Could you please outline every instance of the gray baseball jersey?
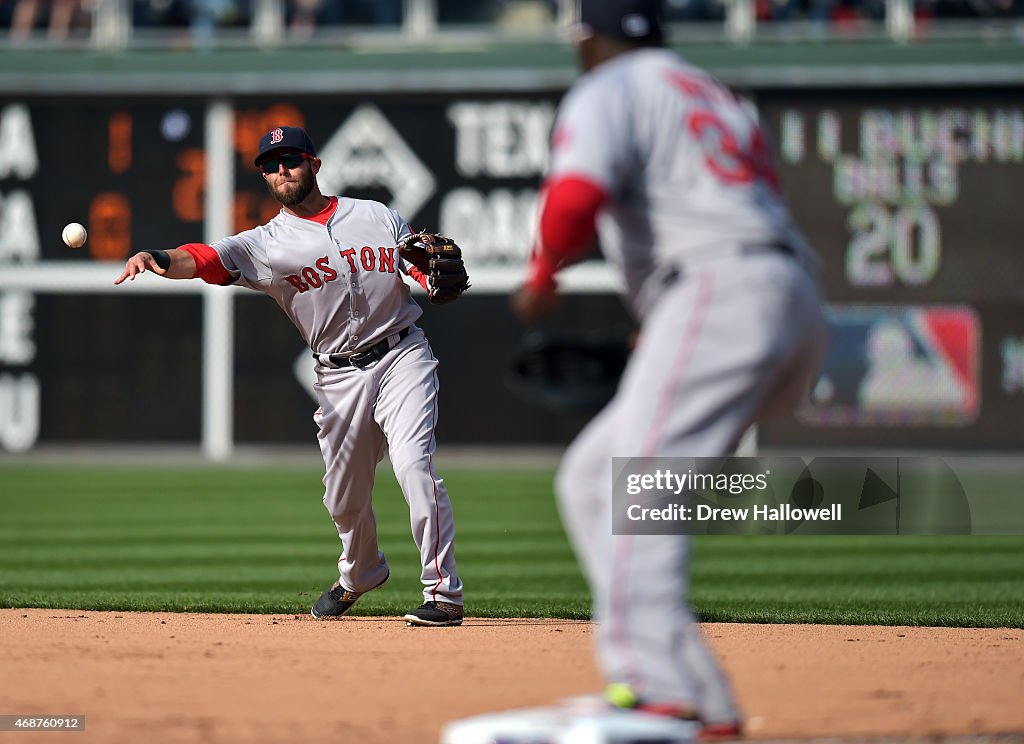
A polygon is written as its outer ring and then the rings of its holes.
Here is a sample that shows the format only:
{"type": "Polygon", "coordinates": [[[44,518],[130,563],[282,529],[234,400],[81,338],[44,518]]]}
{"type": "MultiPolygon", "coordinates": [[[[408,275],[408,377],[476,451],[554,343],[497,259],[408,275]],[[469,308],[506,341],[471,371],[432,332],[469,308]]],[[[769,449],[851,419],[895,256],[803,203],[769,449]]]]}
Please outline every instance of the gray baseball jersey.
{"type": "Polygon", "coordinates": [[[813,254],[793,224],[780,193],[768,143],[752,111],[705,72],[689,64],[668,49],[645,49],[611,59],[580,79],[563,100],[556,123],[549,179],[574,174],[600,185],[611,198],[598,223],[603,255],[622,273],[633,308],[642,315],[656,295],[649,281],[658,282],[658,269],[675,262],[716,256],[742,245],[784,242],[809,260],[813,254]]]}
{"type": "Polygon", "coordinates": [[[282,211],[266,224],[224,239],[212,245],[227,270],[237,277],[236,282],[270,295],[286,313],[314,353],[328,354],[352,351],[372,345],[418,320],[422,311],[398,272],[409,269],[397,254],[396,242],[411,233],[409,225],[393,210],[373,200],[339,199],[335,210],[325,224],[282,211]]]}
{"type": "Polygon", "coordinates": [[[714,457],[732,452],[747,427],[773,410],[793,406],[822,355],[824,326],[812,252],[793,224],[784,204],[764,134],[750,110],[711,77],[664,49],[645,49],[621,54],[584,75],[562,101],[554,137],[550,179],[582,178],[607,196],[596,225],[604,254],[623,276],[628,299],[642,322],[640,338],[614,399],[572,444],[559,470],[556,487],[568,530],[594,593],[600,663],[609,682],[628,684],[645,702],[697,709],[705,722],[731,724],[741,719],[725,676],[705,644],[687,603],[688,539],[681,535],[611,535],[612,457],[714,457]]]}

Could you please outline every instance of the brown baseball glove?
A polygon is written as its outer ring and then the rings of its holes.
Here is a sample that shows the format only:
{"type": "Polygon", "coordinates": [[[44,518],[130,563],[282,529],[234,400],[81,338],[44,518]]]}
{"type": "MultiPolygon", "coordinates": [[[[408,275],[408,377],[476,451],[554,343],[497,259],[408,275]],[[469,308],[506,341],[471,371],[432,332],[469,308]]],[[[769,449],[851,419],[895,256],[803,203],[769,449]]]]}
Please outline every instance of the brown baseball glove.
{"type": "Polygon", "coordinates": [[[439,234],[427,233],[414,233],[403,240],[398,246],[401,257],[428,276],[428,300],[435,304],[444,304],[454,301],[471,286],[460,248],[452,239],[439,234]]]}
{"type": "Polygon", "coordinates": [[[617,327],[601,331],[532,331],[526,336],[506,369],[505,380],[507,386],[527,403],[558,412],[592,415],[607,403],[615,393],[631,352],[630,346],[632,333],[629,328],[617,327]]]}

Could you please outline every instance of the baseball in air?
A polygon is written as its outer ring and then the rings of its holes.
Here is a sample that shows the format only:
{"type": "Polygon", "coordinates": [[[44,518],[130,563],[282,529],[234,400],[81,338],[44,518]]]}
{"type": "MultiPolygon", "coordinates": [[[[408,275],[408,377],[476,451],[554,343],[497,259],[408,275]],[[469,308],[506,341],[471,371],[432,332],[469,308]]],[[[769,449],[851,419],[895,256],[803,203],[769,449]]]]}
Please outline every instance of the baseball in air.
{"type": "Polygon", "coordinates": [[[84,226],[79,223],[72,222],[65,226],[62,233],[62,238],[65,244],[72,248],[76,248],[80,247],[86,242],[87,236],[87,232],[84,226]]]}

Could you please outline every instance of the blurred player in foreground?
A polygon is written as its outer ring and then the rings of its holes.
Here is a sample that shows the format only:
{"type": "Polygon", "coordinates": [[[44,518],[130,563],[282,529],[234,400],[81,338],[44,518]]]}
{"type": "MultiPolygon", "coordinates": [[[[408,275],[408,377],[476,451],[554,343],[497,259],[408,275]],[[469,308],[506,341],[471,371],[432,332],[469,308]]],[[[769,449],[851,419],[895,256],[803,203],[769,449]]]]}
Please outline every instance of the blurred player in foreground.
{"type": "Polygon", "coordinates": [[[557,476],[556,488],[563,517],[595,597],[599,662],[608,683],[608,702],[632,710],[700,721],[702,739],[741,736],[741,715],[726,678],[699,631],[687,600],[689,539],[682,535],[611,535],[612,457],[714,457],[732,453],[746,428],[760,419],[795,406],[824,353],[825,334],[815,255],[794,225],[783,200],[766,138],[751,110],[712,77],[665,48],[660,5],[656,0],[582,0],[575,44],[583,74],[562,101],[552,139],[552,161],[544,187],[538,239],[523,288],[512,298],[515,311],[530,323],[554,307],[557,271],[585,256],[598,235],[607,261],[623,276],[629,306],[641,324],[640,338],[614,398],[569,447],[557,476]]]}
{"type": "MultiPolygon", "coordinates": [[[[147,271],[172,279],[199,278],[216,285],[239,284],[267,294],[280,305],[314,353],[319,407],[314,416],[326,469],[324,503],[333,518],[344,548],[338,563],[339,578],[314,604],[310,613],[319,619],[343,616],[364,593],[382,585],[389,578],[389,565],[378,544],[372,494],[376,468],[386,449],[409,508],[413,537],[421,556],[424,603],[404,616],[410,625],[442,626],[459,625],[463,619],[463,585],[455,569],[453,512],[447,491],[433,464],[437,415],[438,363],[421,329],[414,324],[422,312],[401,275],[407,274],[422,284],[430,301],[442,304],[456,299],[468,284],[460,254],[445,265],[462,273],[435,277],[432,265],[422,264],[429,276],[405,259],[407,248],[418,240],[402,217],[379,202],[322,195],[315,177],[322,164],[306,131],[296,127],[276,127],[261,138],[255,164],[267,186],[283,208],[269,223],[207,245],[193,242],[171,250],[142,251],[129,259],[116,285],[147,271]],[[439,279],[459,286],[437,287],[439,279]]],[[[442,239],[451,251],[459,251],[453,242],[442,239]]]]}

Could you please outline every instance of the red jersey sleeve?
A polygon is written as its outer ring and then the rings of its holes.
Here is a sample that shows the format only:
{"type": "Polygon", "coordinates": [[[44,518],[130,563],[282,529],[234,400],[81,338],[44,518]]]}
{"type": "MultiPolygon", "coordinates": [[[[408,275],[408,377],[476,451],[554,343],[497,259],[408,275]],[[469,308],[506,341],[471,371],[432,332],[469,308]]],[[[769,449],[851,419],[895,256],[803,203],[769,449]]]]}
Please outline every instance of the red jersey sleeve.
{"type": "Polygon", "coordinates": [[[181,244],[178,249],[189,253],[194,259],[196,266],[195,278],[199,278],[207,283],[217,285],[227,285],[234,282],[234,277],[226,269],[216,251],[209,245],[198,243],[181,244]]]}
{"type": "Polygon", "coordinates": [[[526,283],[533,288],[551,290],[556,286],[554,275],[563,267],[581,260],[591,247],[596,237],[596,215],[607,200],[607,193],[601,185],[580,176],[559,176],[545,184],[539,221],[538,238],[530,261],[526,283]]]}

